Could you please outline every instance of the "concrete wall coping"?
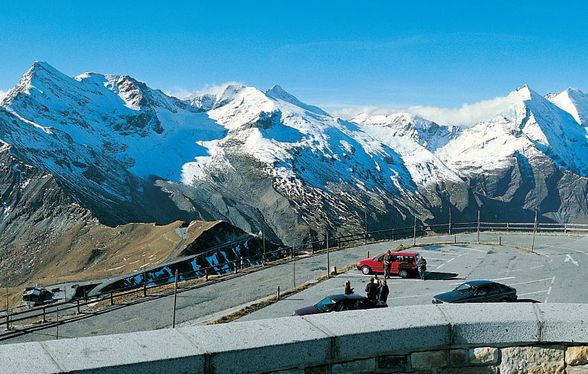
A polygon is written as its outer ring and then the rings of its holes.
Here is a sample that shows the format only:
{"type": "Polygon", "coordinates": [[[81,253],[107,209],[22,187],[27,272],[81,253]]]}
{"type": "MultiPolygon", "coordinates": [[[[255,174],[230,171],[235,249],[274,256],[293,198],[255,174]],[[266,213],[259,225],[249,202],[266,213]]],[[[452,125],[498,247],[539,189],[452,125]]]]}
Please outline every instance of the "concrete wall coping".
{"type": "Polygon", "coordinates": [[[97,372],[152,373],[166,372],[223,373],[264,372],[306,367],[383,355],[398,354],[446,348],[462,348],[484,346],[505,347],[509,346],[557,343],[573,344],[588,343],[588,304],[531,304],[527,303],[503,304],[445,304],[395,307],[366,311],[355,311],[298,317],[290,317],[207,326],[199,326],[83,338],[4,345],[0,346],[0,372],[15,373],[97,372]]]}

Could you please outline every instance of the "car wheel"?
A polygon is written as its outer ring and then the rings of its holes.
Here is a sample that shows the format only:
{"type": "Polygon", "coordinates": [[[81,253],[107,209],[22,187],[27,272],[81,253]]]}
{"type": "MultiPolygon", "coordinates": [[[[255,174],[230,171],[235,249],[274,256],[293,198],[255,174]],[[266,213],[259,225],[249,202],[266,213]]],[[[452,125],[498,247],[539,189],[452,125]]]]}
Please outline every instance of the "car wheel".
{"type": "Polygon", "coordinates": [[[365,275],[369,275],[371,272],[371,270],[369,266],[365,265],[363,267],[362,265],[361,272],[365,275]]]}
{"type": "Polygon", "coordinates": [[[407,278],[408,276],[408,271],[404,269],[403,269],[399,271],[399,276],[402,278],[407,278]]]}

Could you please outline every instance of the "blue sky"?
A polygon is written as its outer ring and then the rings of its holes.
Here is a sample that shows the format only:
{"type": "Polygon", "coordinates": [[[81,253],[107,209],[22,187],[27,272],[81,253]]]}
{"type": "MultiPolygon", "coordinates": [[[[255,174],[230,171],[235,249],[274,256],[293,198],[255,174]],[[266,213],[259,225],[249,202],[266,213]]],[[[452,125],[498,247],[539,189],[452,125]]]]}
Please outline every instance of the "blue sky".
{"type": "Polygon", "coordinates": [[[464,103],[501,96],[526,82],[539,93],[563,90],[570,85],[588,91],[588,7],[580,2],[517,1],[476,2],[472,1],[404,2],[380,1],[224,1],[198,2],[103,1],[99,2],[43,1],[5,2],[0,13],[0,91],[10,89],[34,60],[44,60],[70,76],[89,71],[130,74],[154,87],[170,92],[190,91],[227,81],[237,81],[263,88],[278,84],[305,101],[329,108],[370,105],[389,107],[420,105],[457,107],[464,103]]]}

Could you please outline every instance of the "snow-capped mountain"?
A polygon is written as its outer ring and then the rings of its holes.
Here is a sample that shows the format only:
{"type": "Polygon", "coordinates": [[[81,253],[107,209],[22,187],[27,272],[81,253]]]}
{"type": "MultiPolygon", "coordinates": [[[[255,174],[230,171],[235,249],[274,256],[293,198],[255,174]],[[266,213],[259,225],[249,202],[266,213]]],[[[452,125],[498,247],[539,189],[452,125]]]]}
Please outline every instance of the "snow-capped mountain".
{"type": "Polygon", "coordinates": [[[581,125],[588,125],[588,95],[577,89],[569,88],[558,94],[553,94],[545,96],[553,103],[563,110],[567,112],[581,125]]]}
{"type": "MultiPolygon", "coordinates": [[[[417,218],[427,222],[445,222],[448,208],[453,207],[455,219],[471,219],[480,205],[489,219],[528,219],[538,208],[545,220],[584,220],[588,215],[587,199],[588,147],[583,119],[588,111],[586,95],[572,89],[545,98],[525,86],[509,94],[497,114],[469,128],[446,126],[406,113],[372,116],[362,114],[350,120],[338,118],[313,105],[306,104],[277,85],[266,91],[239,84],[228,84],[180,101],[129,76],[89,73],[70,78],[46,63],[35,63],[0,103],[0,139],[5,143],[0,153],[38,171],[40,178],[51,178],[87,220],[88,213],[110,225],[136,221],[165,223],[177,219],[223,219],[249,232],[264,231],[270,238],[295,245],[312,236],[362,231],[366,210],[370,229],[389,228],[417,218]]],[[[3,201],[5,211],[14,211],[21,202],[3,201]]],[[[15,172],[9,189],[18,189],[15,172]]],[[[0,217],[0,227],[7,227],[7,218],[0,217]]]]}

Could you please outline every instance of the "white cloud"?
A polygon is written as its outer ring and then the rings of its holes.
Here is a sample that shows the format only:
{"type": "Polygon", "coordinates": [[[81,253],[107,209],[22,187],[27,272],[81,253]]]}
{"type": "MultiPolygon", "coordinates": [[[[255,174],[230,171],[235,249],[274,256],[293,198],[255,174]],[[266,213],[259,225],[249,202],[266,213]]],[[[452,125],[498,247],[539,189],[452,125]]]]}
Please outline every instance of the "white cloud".
{"type": "Polygon", "coordinates": [[[351,119],[360,115],[364,116],[369,115],[382,115],[403,112],[410,113],[441,124],[450,125],[455,125],[467,127],[472,126],[482,121],[487,120],[505,111],[514,104],[527,99],[525,91],[514,91],[506,97],[498,97],[469,104],[465,104],[458,108],[448,108],[429,106],[393,107],[385,107],[342,105],[324,105],[335,115],[345,118],[351,119]]]}
{"type": "Polygon", "coordinates": [[[427,106],[415,106],[406,108],[407,113],[408,112],[442,124],[466,126],[471,126],[477,123],[491,118],[501,113],[520,100],[516,95],[510,95],[505,97],[499,97],[470,104],[465,104],[458,108],[446,108],[427,106]]]}

